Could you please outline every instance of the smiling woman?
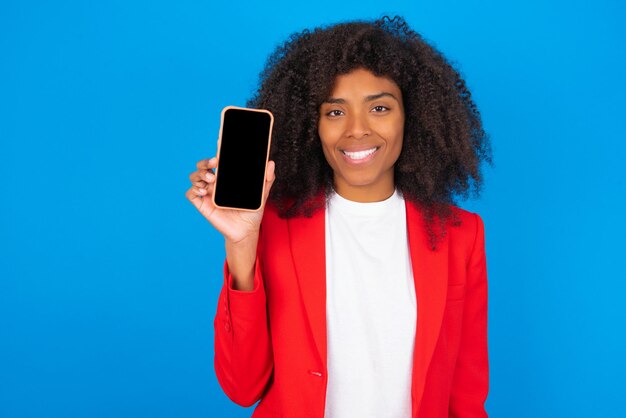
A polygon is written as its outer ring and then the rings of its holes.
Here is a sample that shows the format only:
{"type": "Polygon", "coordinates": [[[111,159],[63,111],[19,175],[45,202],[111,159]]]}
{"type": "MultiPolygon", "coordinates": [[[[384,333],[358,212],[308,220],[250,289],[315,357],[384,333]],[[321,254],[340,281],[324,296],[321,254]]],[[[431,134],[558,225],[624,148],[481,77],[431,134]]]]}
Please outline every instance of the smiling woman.
{"type": "Polygon", "coordinates": [[[404,112],[400,88],[389,78],[376,76],[367,70],[359,68],[336,78],[330,97],[320,107],[319,132],[323,153],[334,174],[334,189],[342,196],[350,200],[361,202],[383,201],[392,195],[395,189],[394,176],[394,167],[402,148],[404,121],[404,112]]]}
{"type": "MultiPolygon", "coordinates": [[[[480,114],[463,79],[442,54],[430,45],[401,18],[383,18],[374,22],[349,22],[294,34],[270,56],[260,79],[260,87],[247,105],[271,110],[275,117],[271,157],[276,163],[276,180],[268,200],[278,208],[281,217],[309,216],[325,205],[325,199],[319,199],[320,194],[330,197],[334,189],[336,176],[322,148],[319,126],[327,116],[340,115],[342,110],[326,116],[324,111],[329,104],[341,105],[328,99],[342,99],[331,94],[344,75],[359,69],[389,81],[389,88],[395,88],[405,115],[402,150],[394,167],[394,186],[409,200],[420,205],[431,247],[436,247],[437,243],[446,234],[447,226],[459,222],[452,208],[457,197],[467,198],[472,192],[477,196],[482,185],[481,162],[491,163],[490,143],[483,129],[480,114]]],[[[366,94],[378,94],[383,91],[373,91],[366,94]]]]}
{"type": "Polygon", "coordinates": [[[476,108],[459,73],[400,18],[370,22],[352,22],[295,34],[274,52],[262,74],[260,88],[247,106],[269,109],[275,116],[270,162],[266,174],[264,206],[259,212],[243,212],[215,207],[211,198],[214,190],[216,158],[200,161],[190,177],[192,184],[186,196],[224,237],[226,248],[223,285],[215,318],[215,371],[225,393],[242,407],[257,404],[252,417],[401,417],[406,418],[487,417],[484,405],[488,390],[487,321],[487,279],[483,221],[479,216],[453,205],[455,197],[481,185],[480,163],[490,161],[489,144],[476,108]]]}

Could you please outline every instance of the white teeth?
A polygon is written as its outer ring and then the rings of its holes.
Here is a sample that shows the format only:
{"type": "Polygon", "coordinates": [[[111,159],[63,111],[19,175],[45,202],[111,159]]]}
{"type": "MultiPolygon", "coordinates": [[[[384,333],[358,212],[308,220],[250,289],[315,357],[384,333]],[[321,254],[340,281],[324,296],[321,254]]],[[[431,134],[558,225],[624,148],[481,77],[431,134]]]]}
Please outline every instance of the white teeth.
{"type": "Polygon", "coordinates": [[[355,160],[359,160],[365,158],[370,155],[374,153],[377,149],[377,147],[375,147],[368,150],[359,151],[357,152],[353,152],[343,151],[343,153],[351,159],[355,160]]]}

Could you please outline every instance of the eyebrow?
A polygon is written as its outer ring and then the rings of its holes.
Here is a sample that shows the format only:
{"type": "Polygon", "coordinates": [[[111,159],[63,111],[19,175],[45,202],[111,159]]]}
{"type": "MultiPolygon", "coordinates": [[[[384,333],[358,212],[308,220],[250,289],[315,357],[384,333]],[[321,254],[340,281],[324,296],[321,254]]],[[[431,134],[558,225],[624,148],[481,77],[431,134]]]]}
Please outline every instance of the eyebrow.
{"type": "MultiPolygon", "coordinates": [[[[383,97],[390,97],[397,101],[399,104],[399,100],[392,93],[386,92],[382,92],[377,94],[371,95],[365,97],[365,101],[368,102],[373,101],[379,99],[383,97]]],[[[325,100],[324,103],[337,104],[345,104],[347,100],[340,98],[336,98],[330,97],[325,100]]]]}

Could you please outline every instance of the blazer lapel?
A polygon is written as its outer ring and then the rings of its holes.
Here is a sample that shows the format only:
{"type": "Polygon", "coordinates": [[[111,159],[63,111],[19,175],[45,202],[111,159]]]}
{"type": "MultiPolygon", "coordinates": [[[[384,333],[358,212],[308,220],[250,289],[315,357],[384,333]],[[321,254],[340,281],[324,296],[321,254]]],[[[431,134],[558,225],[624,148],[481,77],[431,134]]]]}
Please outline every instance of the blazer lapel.
{"type": "Polygon", "coordinates": [[[407,226],[418,312],[413,360],[412,381],[412,396],[414,413],[418,411],[424,390],[424,386],[427,373],[440,331],[444,312],[448,278],[448,234],[438,244],[437,251],[432,251],[429,247],[421,211],[414,204],[407,201],[406,206],[407,226]]]}
{"type": "Polygon", "coordinates": [[[326,370],[327,365],[326,306],[326,275],[325,252],[325,211],[322,209],[315,211],[312,217],[298,217],[288,219],[289,236],[294,266],[296,272],[301,298],[306,311],[307,319],[310,325],[311,337],[320,357],[320,362],[326,370]]]}

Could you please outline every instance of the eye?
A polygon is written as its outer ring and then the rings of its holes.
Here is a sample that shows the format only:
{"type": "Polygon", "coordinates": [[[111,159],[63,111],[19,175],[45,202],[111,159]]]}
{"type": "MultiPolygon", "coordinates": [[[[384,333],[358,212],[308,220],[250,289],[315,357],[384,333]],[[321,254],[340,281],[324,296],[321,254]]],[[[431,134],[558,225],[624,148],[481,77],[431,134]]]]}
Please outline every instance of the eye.
{"type": "Polygon", "coordinates": [[[372,110],[373,111],[377,113],[384,112],[384,111],[388,111],[390,109],[387,107],[382,105],[378,105],[373,107],[372,110]]]}
{"type": "Polygon", "coordinates": [[[344,113],[340,110],[336,109],[332,110],[331,110],[327,112],[326,111],[326,115],[330,117],[335,117],[340,116],[344,113]]]}

